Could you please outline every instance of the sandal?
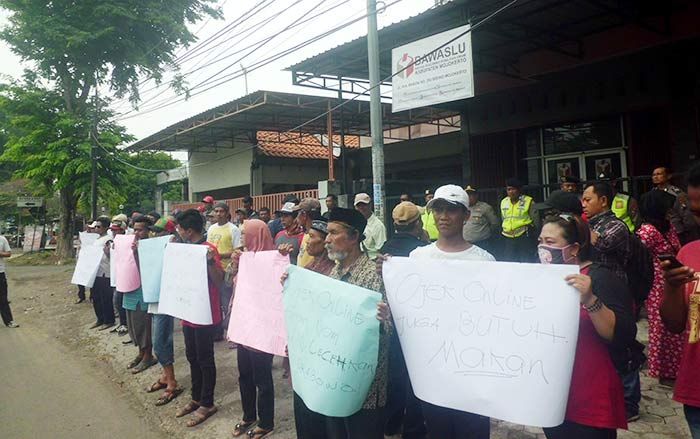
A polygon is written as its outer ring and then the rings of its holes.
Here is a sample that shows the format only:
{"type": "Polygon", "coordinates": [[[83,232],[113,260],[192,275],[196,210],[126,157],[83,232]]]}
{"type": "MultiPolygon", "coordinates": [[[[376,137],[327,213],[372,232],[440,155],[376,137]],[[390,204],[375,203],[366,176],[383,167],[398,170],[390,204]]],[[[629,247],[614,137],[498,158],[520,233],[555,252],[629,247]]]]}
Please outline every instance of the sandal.
{"type": "Polygon", "coordinates": [[[262,439],[268,437],[273,431],[272,429],[268,430],[257,427],[257,428],[249,430],[247,433],[248,437],[252,439],[262,439]]]}
{"type": "Polygon", "coordinates": [[[153,393],[163,389],[167,389],[167,384],[163,383],[159,380],[158,380],[149,387],[146,391],[148,393],[153,393]]]}
{"type": "Polygon", "coordinates": [[[258,421],[245,421],[243,420],[235,426],[234,431],[233,429],[232,435],[233,437],[237,437],[247,433],[248,431],[254,427],[257,422],[258,421]]]}
{"type": "Polygon", "coordinates": [[[141,363],[142,357],[140,356],[138,356],[127,365],[127,369],[131,369],[135,367],[139,364],[141,363]]]}
{"type": "Polygon", "coordinates": [[[210,417],[214,415],[214,414],[218,412],[218,408],[216,406],[208,407],[210,408],[200,406],[193,414],[192,418],[186,422],[187,427],[193,427],[202,423],[206,421],[210,417]]]}
{"type": "Polygon", "coordinates": [[[156,361],[154,357],[152,359],[146,362],[141,362],[135,367],[131,370],[132,375],[133,374],[137,374],[142,372],[146,370],[157,363],[157,359],[156,361]]]}
{"type": "Polygon", "coordinates": [[[181,387],[177,387],[177,388],[171,391],[167,390],[158,398],[155,404],[157,406],[162,406],[167,404],[174,400],[178,396],[185,390],[181,387]]]}
{"type": "Polygon", "coordinates": [[[198,402],[194,401],[190,401],[181,409],[177,412],[175,416],[179,418],[191,413],[197,410],[200,406],[198,402]]]}

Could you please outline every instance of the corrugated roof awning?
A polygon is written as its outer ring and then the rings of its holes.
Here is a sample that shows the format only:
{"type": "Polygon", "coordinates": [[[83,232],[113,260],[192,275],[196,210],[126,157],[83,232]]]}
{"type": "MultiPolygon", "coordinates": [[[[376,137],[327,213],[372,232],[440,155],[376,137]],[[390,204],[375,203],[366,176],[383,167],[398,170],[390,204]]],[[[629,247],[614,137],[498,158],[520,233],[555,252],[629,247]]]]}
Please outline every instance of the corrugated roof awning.
{"type": "MultiPolygon", "coordinates": [[[[168,151],[213,148],[234,148],[238,142],[255,143],[257,131],[285,132],[291,130],[296,133],[313,134],[327,134],[327,118],[324,114],[328,109],[337,106],[341,101],[335,98],[267,91],[257,91],[248,95],[211,109],[172,125],[129,146],[127,151],[155,150],[168,151]]],[[[386,103],[383,107],[385,130],[423,123],[427,123],[456,115],[455,111],[433,108],[423,108],[400,114],[392,114],[390,107],[386,103]]],[[[369,102],[357,100],[348,103],[342,107],[344,134],[359,136],[370,136],[369,117],[369,102]]],[[[340,109],[336,109],[332,115],[333,129],[334,135],[340,132],[340,109]]]]}

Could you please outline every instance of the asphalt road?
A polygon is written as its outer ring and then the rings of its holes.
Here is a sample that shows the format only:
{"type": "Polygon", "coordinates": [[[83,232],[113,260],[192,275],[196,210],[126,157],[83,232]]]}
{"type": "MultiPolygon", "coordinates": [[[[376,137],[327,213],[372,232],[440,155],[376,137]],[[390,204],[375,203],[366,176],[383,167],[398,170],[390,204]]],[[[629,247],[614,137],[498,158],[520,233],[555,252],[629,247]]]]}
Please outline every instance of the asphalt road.
{"type": "Polygon", "coordinates": [[[0,325],[0,436],[6,438],[69,438],[73,439],[88,438],[92,439],[121,437],[142,438],[162,438],[162,433],[150,427],[128,403],[121,389],[109,380],[99,378],[100,369],[86,364],[84,358],[77,358],[41,331],[28,325],[23,325],[13,330],[0,325]]]}

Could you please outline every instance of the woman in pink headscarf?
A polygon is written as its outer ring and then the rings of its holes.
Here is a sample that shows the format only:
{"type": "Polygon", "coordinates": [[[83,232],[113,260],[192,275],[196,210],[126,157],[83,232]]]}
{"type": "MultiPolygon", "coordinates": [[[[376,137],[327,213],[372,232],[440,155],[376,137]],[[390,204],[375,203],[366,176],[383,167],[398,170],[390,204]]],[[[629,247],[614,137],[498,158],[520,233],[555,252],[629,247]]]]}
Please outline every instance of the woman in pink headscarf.
{"type": "MultiPolygon", "coordinates": [[[[239,374],[239,384],[243,414],[242,420],[234,427],[233,436],[237,437],[246,434],[253,439],[261,439],[267,437],[274,429],[274,391],[272,373],[272,366],[273,354],[258,351],[239,344],[237,353],[239,374]]],[[[241,229],[241,238],[245,252],[252,252],[275,250],[274,243],[268,227],[263,221],[257,219],[245,220],[241,229]]],[[[233,256],[230,270],[232,275],[237,274],[240,253],[233,256]]]]}

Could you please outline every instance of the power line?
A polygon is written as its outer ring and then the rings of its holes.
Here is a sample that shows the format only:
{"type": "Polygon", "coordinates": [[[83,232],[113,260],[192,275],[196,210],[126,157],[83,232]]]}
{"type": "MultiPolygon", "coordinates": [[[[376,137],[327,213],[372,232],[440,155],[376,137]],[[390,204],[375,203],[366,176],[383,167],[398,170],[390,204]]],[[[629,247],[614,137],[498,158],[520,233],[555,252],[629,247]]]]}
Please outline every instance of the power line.
{"type": "MultiPolygon", "coordinates": [[[[511,0],[510,2],[486,16],[477,23],[465,31],[459,34],[426,54],[428,55],[438,51],[462,37],[480,27],[493,18],[518,2],[518,0],[511,0]]],[[[296,132],[305,126],[323,117],[360,97],[364,93],[356,93],[355,96],[343,101],[331,108],[315,117],[279,134],[289,137],[289,135],[296,132]]],[[[202,166],[217,162],[256,148],[261,145],[257,143],[233,153],[219,158],[204,162],[193,164],[188,164],[188,168],[202,166]]],[[[393,78],[412,66],[414,61],[396,72],[388,76],[367,90],[378,87],[383,83],[393,78]]],[[[119,161],[127,165],[143,171],[154,172],[167,172],[172,170],[152,170],[138,167],[115,157],[119,161]]],[[[106,149],[96,140],[99,147],[109,154],[112,154],[106,149]]],[[[385,8],[400,1],[396,1],[385,6],[385,8]]]]}

